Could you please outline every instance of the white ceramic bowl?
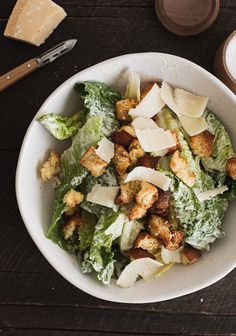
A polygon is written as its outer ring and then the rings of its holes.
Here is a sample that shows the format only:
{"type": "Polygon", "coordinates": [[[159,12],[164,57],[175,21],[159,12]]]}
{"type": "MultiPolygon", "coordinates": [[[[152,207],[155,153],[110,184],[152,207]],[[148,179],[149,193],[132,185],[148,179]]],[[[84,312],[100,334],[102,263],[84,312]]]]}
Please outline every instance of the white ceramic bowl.
{"type": "Polygon", "coordinates": [[[236,148],[236,99],[234,94],[221,82],[207,71],[197,65],[179,57],[160,53],[143,53],[126,55],[111,59],[91,67],[73,76],[52,93],[39,110],[29,127],[23,142],[18,162],[16,178],[16,191],[19,208],[26,227],[35,243],[48,261],[61,275],[78,288],[92,295],[102,299],[119,302],[134,303],[156,302],[173,298],[188,294],[203,288],[221,279],[236,266],[235,247],[236,227],[235,223],[236,207],[231,204],[226,216],[224,226],[226,236],[213,244],[210,252],[205,254],[198,263],[188,266],[175,266],[162,277],[148,282],[141,281],[134,287],[127,289],[118,288],[113,281],[109,288],[100,284],[95,277],[82,274],[75,258],[64,251],[45,237],[44,235],[49,225],[52,212],[53,192],[50,184],[42,184],[39,179],[37,171],[40,164],[47,156],[49,149],[55,149],[61,152],[67,144],[54,139],[36,120],[40,115],[51,112],[69,114],[77,111],[79,103],[78,95],[73,89],[74,83],[89,80],[96,80],[103,81],[117,89],[123,91],[127,80],[127,69],[131,68],[139,73],[143,82],[149,82],[158,79],[162,79],[173,85],[210,97],[210,107],[221,119],[229,131],[236,148]]]}

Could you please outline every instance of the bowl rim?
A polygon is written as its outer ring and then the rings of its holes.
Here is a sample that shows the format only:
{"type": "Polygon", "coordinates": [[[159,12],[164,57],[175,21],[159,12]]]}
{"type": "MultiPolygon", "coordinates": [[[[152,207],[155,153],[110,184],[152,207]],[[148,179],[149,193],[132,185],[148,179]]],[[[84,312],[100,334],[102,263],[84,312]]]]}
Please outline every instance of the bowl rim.
{"type": "Polygon", "coordinates": [[[232,99],[236,101],[236,97],[232,91],[221,81],[208,71],[195,63],[182,57],[170,54],[158,52],[143,52],[139,53],[134,53],[126,54],[114,57],[98,63],[79,72],[70,77],[52,92],[39,108],[28,127],[23,140],[19,154],[16,171],[15,184],[16,197],[19,210],[24,224],[28,232],[38,249],[53,268],[70,283],[84,292],[100,299],[112,302],[134,304],[152,303],[157,302],[165,301],[183,296],[189,294],[191,294],[207,287],[215,283],[220,280],[232,271],[233,271],[236,266],[236,260],[223,271],[219,272],[218,276],[213,276],[207,279],[201,284],[190,289],[186,289],[184,288],[173,294],[166,293],[165,298],[157,299],[154,296],[153,300],[149,298],[147,299],[139,299],[137,298],[130,300],[121,299],[114,295],[109,295],[102,293],[100,296],[100,292],[89,287],[85,283],[81,283],[80,286],[71,279],[69,274],[63,270],[63,267],[58,267],[54,262],[54,258],[47,254],[43,247],[43,246],[32,231],[30,222],[27,218],[27,214],[24,210],[23,202],[20,197],[19,185],[20,181],[20,174],[22,162],[22,158],[25,145],[28,140],[30,132],[33,127],[35,119],[41,112],[50,100],[65,86],[71,81],[72,81],[77,77],[100,66],[127,58],[134,58],[143,57],[148,55],[169,57],[175,60],[177,59],[193,67],[198,71],[204,73],[232,99]]]}

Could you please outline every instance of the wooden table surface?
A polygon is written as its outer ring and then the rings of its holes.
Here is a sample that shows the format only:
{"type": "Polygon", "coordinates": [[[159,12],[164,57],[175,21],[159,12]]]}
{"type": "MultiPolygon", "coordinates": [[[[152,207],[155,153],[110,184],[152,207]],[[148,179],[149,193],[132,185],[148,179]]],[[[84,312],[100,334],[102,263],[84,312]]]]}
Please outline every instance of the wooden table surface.
{"type": "Polygon", "coordinates": [[[6,91],[0,94],[0,114],[1,126],[0,137],[1,225],[0,244],[1,248],[0,259],[0,335],[34,336],[117,335],[236,335],[236,271],[232,272],[219,282],[199,292],[166,302],[137,305],[120,304],[103,301],[90,296],[75,288],[54,271],[41,254],[31,239],[23,223],[16,202],[14,184],[16,165],[21,144],[28,125],[40,106],[53,90],[75,73],[103,60],[122,54],[147,51],[156,51],[169,53],[184,57],[211,71],[213,57],[220,42],[236,27],[236,0],[222,0],[220,14],[215,23],[209,30],[198,36],[185,38],[178,37],[165,30],[155,17],[154,0],[57,0],[58,4],[64,7],[69,15],[51,36],[44,45],[38,48],[4,38],[3,33],[8,18],[16,0],[0,0],[0,72],[3,73],[61,41],[70,38],[78,38],[78,43],[71,53],[28,77],[6,91]]]}

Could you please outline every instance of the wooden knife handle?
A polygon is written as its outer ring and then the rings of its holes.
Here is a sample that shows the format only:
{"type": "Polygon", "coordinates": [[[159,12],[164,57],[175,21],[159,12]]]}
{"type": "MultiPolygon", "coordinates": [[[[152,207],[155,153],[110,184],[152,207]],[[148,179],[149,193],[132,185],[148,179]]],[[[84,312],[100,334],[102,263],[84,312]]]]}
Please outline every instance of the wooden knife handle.
{"type": "Polygon", "coordinates": [[[36,59],[31,59],[17,67],[5,74],[1,76],[0,77],[0,92],[1,92],[19,80],[28,75],[39,68],[39,65],[36,59]]]}

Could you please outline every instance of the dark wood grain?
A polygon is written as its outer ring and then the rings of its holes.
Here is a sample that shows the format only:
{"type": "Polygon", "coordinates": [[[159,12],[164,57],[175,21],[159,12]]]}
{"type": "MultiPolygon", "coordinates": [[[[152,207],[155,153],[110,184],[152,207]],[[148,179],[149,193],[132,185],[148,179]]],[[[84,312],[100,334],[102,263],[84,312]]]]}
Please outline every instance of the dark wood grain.
{"type": "Polygon", "coordinates": [[[201,35],[189,38],[180,38],[165,30],[155,16],[154,0],[61,0],[55,1],[66,9],[68,16],[49,38],[44,45],[38,48],[4,38],[3,33],[8,18],[16,0],[1,0],[0,5],[0,73],[2,74],[64,39],[78,38],[78,43],[71,53],[20,82],[0,95],[0,183],[1,187],[0,198],[1,207],[0,214],[1,229],[0,242],[1,249],[0,258],[0,336],[70,336],[81,335],[85,336],[138,335],[209,335],[236,335],[236,271],[232,272],[219,282],[201,291],[167,302],[137,305],[120,304],[103,301],[90,296],[74,287],[56,273],[40,253],[30,237],[23,223],[17,206],[14,187],[15,173],[19,150],[27,127],[40,106],[52,91],[73,74],[105,59],[127,53],[147,51],[159,51],[178,55],[193,61],[212,72],[213,57],[221,41],[235,28],[236,0],[222,0],[220,14],[213,26],[201,35]]]}

